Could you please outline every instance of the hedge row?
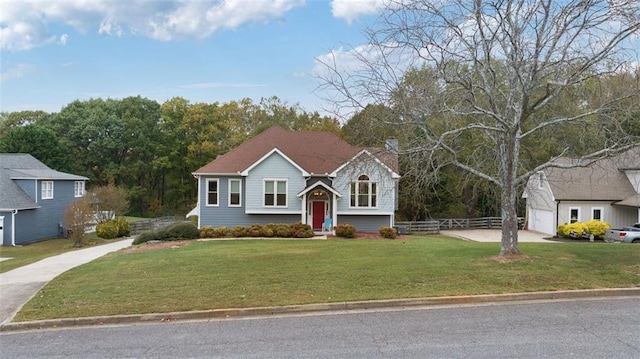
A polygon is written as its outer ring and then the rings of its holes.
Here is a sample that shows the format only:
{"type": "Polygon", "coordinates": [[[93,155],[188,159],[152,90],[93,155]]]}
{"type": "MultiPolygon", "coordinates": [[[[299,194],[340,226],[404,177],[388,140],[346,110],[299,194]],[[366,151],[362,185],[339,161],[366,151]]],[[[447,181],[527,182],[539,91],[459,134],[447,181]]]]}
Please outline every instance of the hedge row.
{"type": "Polygon", "coordinates": [[[248,227],[240,226],[236,226],[232,228],[222,227],[214,228],[210,226],[205,226],[200,229],[199,237],[201,238],[250,237],[273,238],[271,237],[286,238],[310,238],[315,235],[310,225],[299,223],[289,224],[276,224],[272,223],[263,225],[259,224],[255,224],[248,227]]]}

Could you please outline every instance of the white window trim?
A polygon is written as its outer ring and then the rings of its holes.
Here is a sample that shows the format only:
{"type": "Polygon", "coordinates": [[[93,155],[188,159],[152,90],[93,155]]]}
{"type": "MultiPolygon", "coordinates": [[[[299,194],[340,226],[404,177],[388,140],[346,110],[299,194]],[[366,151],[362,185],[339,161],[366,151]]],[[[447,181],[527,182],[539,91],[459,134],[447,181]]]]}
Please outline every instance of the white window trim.
{"type": "Polygon", "coordinates": [[[598,220],[603,221],[604,221],[604,208],[602,207],[592,207],[591,210],[591,219],[594,220],[594,212],[595,210],[599,210],[600,212],[600,217],[602,217],[598,220]]]}
{"type": "Polygon", "coordinates": [[[544,185],[544,172],[541,171],[537,173],[538,175],[538,189],[543,189],[544,185]]]}
{"type": "Polygon", "coordinates": [[[242,207],[242,180],[240,179],[230,179],[232,178],[228,179],[228,207],[242,207]],[[232,196],[231,187],[232,189],[231,183],[234,182],[238,182],[239,184],[239,193],[238,191],[239,197],[239,203],[237,204],[232,204],[231,201],[231,194],[232,196]]]}
{"type": "Polygon", "coordinates": [[[52,181],[42,181],[41,184],[41,199],[45,200],[46,199],[53,199],[54,197],[54,182],[52,181]],[[50,184],[50,194],[44,191],[49,192],[49,189],[45,187],[45,184],[50,184]]]}
{"type": "Polygon", "coordinates": [[[379,198],[378,194],[379,188],[379,183],[369,180],[363,181],[357,180],[353,181],[349,184],[349,207],[347,208],[354,209],[378,209],[379,198]],[[368,196],[368,206],[358,206],[359,199],[358,188],[358,184],[367,182],[369,187],[368,196]],[[351,196],[352,196],[351,188],[352,184],[356,184],[355,202],[356,206],[352,206],[351,196]],[[371,199],[375,193],[376,201],[376,206],[371,206],[371,199]],[[372,188],[371,188],[374,183],[376,185],[376,189],[374,194],[372,188]]]}
{"type": "Polygon", "coordinates": [[[288,208],[288,201],[289,197],[288,190],[288,179],[284,178],[263,178],[263,184],[262,203],[264,208],[288,208]],[[274,205],[266,205],[265,201],[266,189],[266,182],[274,182],[274,205]],[[278,196],[277,187],[277,182],[285,182],[285,205],[277,205],[277,194],[278,196]]]}
{"type": "Polygon", "coordinates": [[[567,223],[572,223],[571,212],[574,210],[578,211],[577,212],[577,217],[576,221],[579,222],[581,222],[581,212],[580,207],[570,207],[569,210],[569,217],[568,215],[569,222],[567,223]]]}
{"type": "Polygon", "coordinates": [[[207,178],[206,180],[205,193],[205,206],[208,207],[219,207],[220,199],[220,190],[219,179],[217,178],[207,178]],[[217,184],[216,189],[217,187],[216,196],[216,204],[210,204],[209,201],[209,183],[211,182],[216,182],[217,184]]]}
{"type": "Polygon", "coordinates": [[[85,182],[83,181],[75,181],[74,184],[74,197],[79,198],[79,197],[83,197],[85,192],[85,182]]]}

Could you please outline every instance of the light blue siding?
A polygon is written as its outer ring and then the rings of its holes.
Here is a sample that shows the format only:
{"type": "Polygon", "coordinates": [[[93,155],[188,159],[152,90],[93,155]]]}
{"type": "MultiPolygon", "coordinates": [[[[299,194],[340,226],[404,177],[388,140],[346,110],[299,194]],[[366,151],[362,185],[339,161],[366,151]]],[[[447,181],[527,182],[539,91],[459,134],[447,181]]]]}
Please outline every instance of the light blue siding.
{"type": "MultiPolygon", "coordinates": [[[[33,179],[22,179],[20,180],[15,180],[15,183],[23,189],[29,196],[35,200],[37,199],[36,203],[37,202],[39,202],[39,197],[35,197],[37,193],[39,196],[39,189],[40,181],[37,181],[33,179]]],[[[55,183],[54,186],[55,188],[55,183]]]]}
{"type": "Polygon", "coordinates": [[[351,213],[360,215],[366,212],[372,215],[383,214],[387,215],[394,212],[396,205],[396,181],[385,167],[363,154],[348,165],[339,171],[334,181],[334,188],[344,195],[338,202],[338,214],[347,214],[351,213]],[[359,175],[367,175],[371,182],[375,182],[377,187],[377,208],[365,208],[367,207],[350,208],[350,184],[358,179],[359,175]]]}
{"type": "Polygon", "coordinates": [[[39,209],[21,210],[15,215],[15,224],[16,228],[15,235],[15,244],[20,245],[60,236],[60,226],[63,221],[64,213],[68,205],[76,199],[74,196],[74,181],[54,181],[53,195],[53,199],[42,199],[40,195],[41,185],[42,181],[38,180],[37,192],[39,209]]]}
{"type": "MultiPolygon", "coordinates": [[[[242,226],[248,226],[254,224],[283,223],[295,223],[301,221],[301,215],[293,214],[245,214],[245,205],[248,197],[252,196],[247,193],[245,178],[238,176],[234,177],[224,176],[219,177],[213,176],[202,176],[199,178],[200,184],[200,226],[225,227],[231,228],[237,225],[242,226]],[[242,184],[241,207],[228,207],[229,185],[229,178],[240,179],[242,184]],[[206,185],[207,179],[218,179],[219,206],[205,206],[207,190],[206,185]]],[[[293,198],[298,201],[297,197],[293,198]]]]}
{"type": "Polygon", "coordinates": [[[378,232],[380,226],[390,226],[391,220],[391,216],[387,215],[338,215],[338,224],[350,224],[354,226],[358,232],[378,232]]]}
{"type": "Polygon", "coordinates": [[[302,204],[300,200],[296,195],[304,189],[306,183],[301,171],[277,153],[273,153],[250,171],[246,181],[246,212],[251,213],[272,213],[293,214],[293,212],[301,213],[302,209],[302,204]],[[282,179],[287,181],[287,208],[282,208],[264,207],[264,179],[282,179]]]}

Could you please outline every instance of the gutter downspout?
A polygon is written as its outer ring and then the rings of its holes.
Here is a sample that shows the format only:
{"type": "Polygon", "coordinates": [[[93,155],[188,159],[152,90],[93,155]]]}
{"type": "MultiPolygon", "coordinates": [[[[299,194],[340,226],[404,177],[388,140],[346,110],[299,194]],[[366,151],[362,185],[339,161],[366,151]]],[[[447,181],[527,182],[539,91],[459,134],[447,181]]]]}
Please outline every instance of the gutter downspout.
{"type": "Polygon", "coordinates": [[[556,201],[556,225],[555,227],[556,237],[558,234],[557,230],[559,226],[559,209],[560,201],[556,201]]]}
{"type": "Polygon", "coordinates": [[[11,237],[11,246],[14,247],[16,246],[15,241],[15,215],[17,214],[18,210],[14,210],[13,209],[12,214],[11,237]]]}

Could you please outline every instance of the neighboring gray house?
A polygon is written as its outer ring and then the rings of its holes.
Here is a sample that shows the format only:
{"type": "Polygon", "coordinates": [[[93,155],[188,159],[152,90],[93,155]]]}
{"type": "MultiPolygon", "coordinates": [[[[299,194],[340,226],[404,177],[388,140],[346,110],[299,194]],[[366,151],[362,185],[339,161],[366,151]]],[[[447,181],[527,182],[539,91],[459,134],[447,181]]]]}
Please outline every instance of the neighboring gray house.
{"type": "Polygon", "coordinates": [[[64,212],[69,203],[76,199],[84,196],[85,190],[85,183],[88,178],[53,170],[29,154],[0,154],[0,238],[2,245],[8,246],[25,244],[59,236],[61,232],[61,228],[64,212]]]}
{"type": "Polygon", "coordinates": [[[586,167],[567,168],[548,168],[531,177],[523,194],[526,202],[528,229],[554,235],[559,224],[586,221],[596,219],[610,223],[614,229],[640,222],[640,147],[617,156],[600,160],[586,167]]]}
{"type": "Polygon", "coordinates": [[[300,222],[308,224],[316,231],[330,232],[333,226],[343,223],[353,224],[358,231],[377,231],[380,226],[393,226],[397,200],[398,169],[397,154],[390,150],[396,146],[392,141],[389,149],[368,149],[352,146],[332,133],[315,131],[291,131],[274,126],[192,173],[198,180],[198,206],[188,215],[198,215],[199,227],[208,225],[214,227],[274,223],[289,223],[300,222]]]}

